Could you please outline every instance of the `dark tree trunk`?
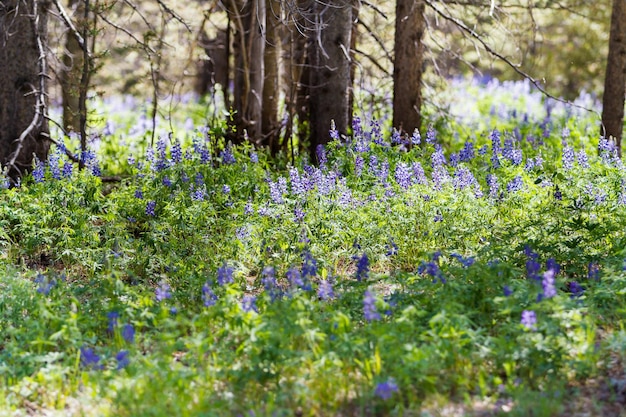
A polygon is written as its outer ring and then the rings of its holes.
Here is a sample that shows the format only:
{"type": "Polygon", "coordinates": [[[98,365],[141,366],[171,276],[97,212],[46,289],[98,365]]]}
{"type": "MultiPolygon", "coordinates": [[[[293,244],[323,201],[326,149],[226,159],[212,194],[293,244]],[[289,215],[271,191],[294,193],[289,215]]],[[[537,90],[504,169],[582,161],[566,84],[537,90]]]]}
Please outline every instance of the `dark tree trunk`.
{"type": "Polygon", "coordinates": [[[264,61],[264,72],[265,77],[263,89],[262,127],[263,139],[263,145],[267,145],[270,149],[273,155],[277,154],[279,147],[278,101],[280,89],[279,86],[279,75],[280,39],[279,32],[281,21],[281,5],[279,0],[266,0],[266,39],[264,61]]]}
{"type": "Polygon", "coordinates": [[[329,131],[333,119],[335,123],[336,129],[341,133],[347,132],[350,109],[349,108],[350,80],[350,45],[352,26],[352,0],[330,0],[323,2],[314,2],[313,12],[315,31],[311,33],[309,42],[311,70],[310,83],[310,154],[314,157],[317,145],[328,143],[330,139],[329,131]]]}
{"type": "MultiPolygon", "coordinates": [[[[75,35],[72,31],[68,30],[66,34],[65,52],[62,59],[64,68],[61,73],[61,80],[63,107],[63,126],[66,131],[79,131],[80,123],[80,111],[79,106],[80,88],[80,83],[84,61],[83,51],[75,35]]],[[[87,23],[83,22],[84,2],[76,0],[70,0],[69,5],[73,10],[74,21],[81,20],[81,24],[77,26],[78,30],[87,23]]]]}
{"type": "Polygon", "coordinates": [[[32,168],[33,154],[41,160],[46,160],[50,144],[48,138],[48,123],[45,117],[46,110],[45,95],[46,86],[47,10],[47,2],[40,0],[6,0],[0,3],[0,160],[11,178],[15,181],[32,168]]]}
{"type": "Polygon", "coordinates": [[[421,124],[421,108],[422,102],[421,89],[422,69],[424,50],[422,39],[425,28],[424,12],[425,6],[424,2],[413,0],[397,0],[396,7],[395,39],[394,80],[393,115],[393,126],[399,128],[401,132],[411,134],[415,128],[419,129],[421,124]]]}
{"type": "MultiPolygon", "coordinates": [[[[282,68],[281,75],[283,79],[282,85],[284,89],[287,118],[285,129],[284,138],[281,149],[286,153],[291,147],[292,160],[295,155],[294,142],[293,137],[296,117],[299,124],[297,129],[302,138],[305,123],[308,119],[308,86],[309,80],[306,63],[307,59],[307,40],[305,32],[307,25],[307,14],[309,10],[308,0],[295,0],[296,12],[288,8],[284,9],[285,17],[285,23],[282,27],[283,33],[282,38],[282,58],[281,62],[282,68]]],[[[308,139],[307,135],[303,139],[308,139]]]]}
{"type": "Polygon", "coordinates": [[[262,101],[264,77],[265,27],[265,0],[238,0],[233,3],[228,11],[231,15],[232,25],[234,32],[234,52],[235,56],[234,77],[234,103],[236,126],[237,130],[235,143],[242,141],[244,129],[252,141],[258,144],[262,133],[262,101]]]}
{"type": "Polygon", "coordinates": [[[603,109],[602,113],[603,135],[607,138],[614,138],[618,151],[621,157],[621,142],[624,120],[624,109],[626,90],[626,0],[613,0],[613,4],[609,43],[609,49],[605,79],[603,99],[603,109]]]}
{"type": "Polygon", "coordinates": [[[205,52],[206,56],[198,62],[198,67],[194,89],[200,96],[209,93],[213,94],[216,84],[220,84],[224,97],[225,104],[227,103],[228,73],[228,50],[227,46],[228,38],[228,34],[227,29],[219,29],[215,38],[209,38],[204,30],[201,31],[199,37],[199,44],[205,52]]]}

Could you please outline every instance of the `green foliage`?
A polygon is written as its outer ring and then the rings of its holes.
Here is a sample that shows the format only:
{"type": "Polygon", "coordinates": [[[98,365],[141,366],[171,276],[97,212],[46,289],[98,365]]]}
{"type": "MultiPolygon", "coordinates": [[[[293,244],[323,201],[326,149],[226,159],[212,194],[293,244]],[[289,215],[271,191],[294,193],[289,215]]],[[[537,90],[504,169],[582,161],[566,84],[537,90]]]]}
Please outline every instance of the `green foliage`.
{"type": "MultiPolygon", "coordinates": [[[[595,120],[563,118],[556,109],[551,117],[513,115],[515,101],[492,97],[510,117],[439,121],[436,142],[416,146],[390,145],[388,136],[369,126],[356,127],[350,144],[330,143],[323,166],[311,168],[303,159],[277,170],[264,150],[231,146],[224,141],[222,128],[182,130],[164,137],[142,158],[141,143],[122,145],[123,129],[100,144],[100,167],[122,177],[118,183],[103,182],[93,161],[81,172],[56,171],[54,159],[17,188],[0,191],[0,407],[8,412],[35,407],[40,411],[60,410],[68,415],[331,415],[405,415],[434,408],[443,402],[471,412],[479,399],[497,412],[504,403],[516,415],[553,415],[562,412],[574,387],[616,371],[624,357],[623,325],[626,311],[624,168],[610,153],[594,154],[598,141],[588,130],[595,120]],[[502,132],[494,153],[495,127],[502,132]],[[464,142],[474,142],[471,158],[464,142]],[[420,178],[416,162],[426,171],[420,178]],[[447,164],[437,162],[443,151],[447,164]],[[402,167],[410,169],[406,183],[402,167]]],[[[484,112],[491,112],[487,98],[480,98],[484,112]]],[[[433,133],[422,132],[422,143],[433,133]]]]}

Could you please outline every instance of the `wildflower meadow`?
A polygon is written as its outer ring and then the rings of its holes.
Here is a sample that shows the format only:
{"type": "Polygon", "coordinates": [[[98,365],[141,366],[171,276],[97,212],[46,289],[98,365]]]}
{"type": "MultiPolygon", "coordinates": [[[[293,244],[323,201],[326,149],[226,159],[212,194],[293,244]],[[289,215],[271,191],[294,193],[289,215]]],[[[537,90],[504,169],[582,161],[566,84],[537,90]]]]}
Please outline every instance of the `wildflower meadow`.
{"type": "MultiPolygon", "coordinates": [[[[354,114],[351,133],[345,137],[329,128],[334,141],[318,149],[315,161],[305,155],[281,155],[272,160],[266,150],[227,143],[220,120],[207,121],[202,105],[191,100],[163,120],[153,145],[143,104],[126,100],[98,102],[93,119],[93,140],[81,171],[64,154],[79,147],[73,137],[60,138],[47,161],[39,161],[18,187],[0,189],[0,415],[91,416],[518,416],[623,415],[626,399],[626,169],[611,141],[599,136],[598,115],[540,97],[524,83],[493,83],[459,82],[445,94],[453,96],[445,118],[432,109],[427,127],[406,138],[396,133],[385,114],[364,108],[354,114]]],[[[595,104],[590,96],[578,99],[595,104]]]]}

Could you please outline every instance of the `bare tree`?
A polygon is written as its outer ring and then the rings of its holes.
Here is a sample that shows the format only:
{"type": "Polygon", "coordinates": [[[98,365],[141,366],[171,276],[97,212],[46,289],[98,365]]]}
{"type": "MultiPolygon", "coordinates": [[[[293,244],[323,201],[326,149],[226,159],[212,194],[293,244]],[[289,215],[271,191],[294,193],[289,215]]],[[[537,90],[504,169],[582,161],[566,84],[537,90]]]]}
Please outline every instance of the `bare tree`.
{"type": "Polygon", "coordinates": [[[264,77],[263,94],[262,125],[263,143],[269,146],[272,154],[276,154],[279,149],[279,139],[278,108],[280,88],[279,65],[281,45],[280,33],[281,19],[281,5],[279,0],[266,0],[266,40],[264,60],[264,77]]]}
{"type": "Polygon", "coordinates": [[[46,113],[47,63],[46,55],[47,31],[47,12],[48,2],[43,0],[7,0],[0,3],[0,160],[4,168],[13,181],[17,182],[21,176],[32,167],[33,155],[41,160],[45,160],[50,146],[46,113]]]}
{"type": "Polygon", "coordinates": [[[234,71],[234,103],[236,126],[237,132],[234,138],[236,142],[243,140],[244,129],[253,141],[259,142],[262,134],[262,119],[264,68],[265,38],[265,0],[231,0],[228,9],[234,32],[234,56],[235,60],[234,71]]]}
{"type": "Polygon", "coordinates": [[[317,145],[326,143],[330,141],[329,130],[333,120],[336,130],[343,134],[347,132],[349,116],[349,97],[351,85],[350,66],[350,50],[352,26],[353,6],[351,0],[329,0],[324,2],[317,1],[312,4],[311,22],[313,26],[310,34],[309,45],[311,70],[310,81],[310,153],[314,156],[317,145]]]}
{"type": "Polygon", "coordinates": [[[394,70],[393,125],[403,132],[411,133],[415,129],[419,129],[421,124],[421,108],[422,104],[421,85],[423,70],[424,47],[422,40],[425,28],[424,12],[426,4],[422,1],[410,0],[396,0],[395,47],[394,70]]]}
{"type": "Polygon", "coordinates": [[[626,90],[626,0],[613,0],[613,4],[611,22],[609,42],[609,48],[606,71],[603,98],[603,107],[602,114],[603,136],[614,138],[619,153],[621,156],[621,143],[624,120],[624,109],[626,90]]]}
{"type": "MultiPolygon", "coordinates": [[[[67,28],[66,35],[65,50],[62,59],[63,66],[60,73],[60,82],[62,90],[63,114],[63,126],[66,131],[78,131],[80,126],[80,106],[79,102],[80,94],[80,81],[84,63],[83,50],[77,37],[75,32],[67,28]]],[[[74,21],[80,21],[84,24],[87,24],[81,21],[84,13],[84,3],[79,0],[69,0],[69,6],[74,21]]]]}

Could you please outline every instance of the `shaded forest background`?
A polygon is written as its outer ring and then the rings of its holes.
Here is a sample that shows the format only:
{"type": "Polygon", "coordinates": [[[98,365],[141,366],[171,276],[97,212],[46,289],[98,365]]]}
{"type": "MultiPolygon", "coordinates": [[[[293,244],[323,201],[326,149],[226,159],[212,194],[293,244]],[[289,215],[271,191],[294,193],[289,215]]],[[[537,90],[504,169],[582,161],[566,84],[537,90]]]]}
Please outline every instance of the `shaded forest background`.
{"type": "MultiPolygon", "coordinates": [[[[246,141],[269,148],[273,154],[307,152],[315,159],[315,148],[331,139],[328,131],[333,123],[335,137],[349,134],[352,114],[356,110],[373,112],[374,118],[393,110],[393,125],[407,137],[429,120],[446,116],[448,104],[437,96],[443,85],[455,77],[477,77],[483,81],[495,78],[502,80],[526,78],[548,96],[572,101],[583,92],[600,97],[605,89],[611,93],[612,122],[599,121],[600,131],[620,142],[623,119],[626,49],[624,18],[626,6],[622,0],[590,2],[573,0],[553,1],[416,1],[376,2],[349,0],[223,0],[168,3],[161,1],[60,1],[22,0],[6,2],[3,33],[9,33],[11,9],[24,18],[49,13],[46,39],[47,70],[31,59],[31,74],[49,79],[50,92],[40,95],[64,107],[63,126],[66,132],[78,131],[84,153],[88,142],[88,97],[132,94],[146,99],[152,107],[152,143],[157,132],[154,128],[157,115],[165,116],[189,93],[230,113],[227,139],[235,143],[246,141]],[[614,51],[611,77],[606,65],[610,42],[614,51]],[[27,9],[39,6],[37,13],[19,14],[27,9]],[[437,114],[424,114],[426,104],[437,114]],[[619,86],[604,87],[605,80],[619,86]]],[[[15,148],[3,156],[4,165],[16,165],[7,155],[17,155],[15,148]]],[[[30,149],[21,169],[29,165],[30,149]]]]}

